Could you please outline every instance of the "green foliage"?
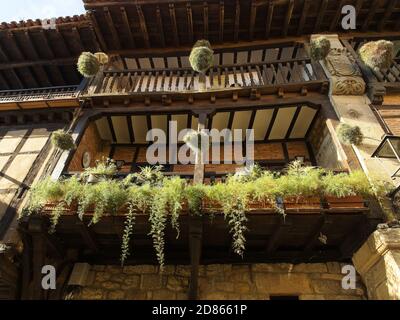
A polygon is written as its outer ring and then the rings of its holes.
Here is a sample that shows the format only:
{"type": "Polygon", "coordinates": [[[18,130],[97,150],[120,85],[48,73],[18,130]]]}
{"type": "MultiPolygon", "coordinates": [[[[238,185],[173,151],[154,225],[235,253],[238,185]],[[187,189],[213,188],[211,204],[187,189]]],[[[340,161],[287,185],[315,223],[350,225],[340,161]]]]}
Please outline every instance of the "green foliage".
{"type": "Polygon", "coordinates": [[[161,185],[162,182],[164,178],[164,174],[162,172],[162,166],[148,166],[144,167],[141,167],[139,172],[132,175],[130,177],[135,178],[138,184],[149,184],[152,186],[161,185]]]}
{"type": "Polygon", "coordinates": [[[214,53],[211,47],[205,46],[196,46],[198,47],[193,47],[189,57],[189,61],[193,70],[204,74],[207,70],[213,66],[213,57],[214,53]]]}
{"type": "Polygon", "coordinates": [[[310,54],[312,59],[317,61],[325,59],[329,53],[329,52],[331,48],[330,41],[325,37],[321,36],[310,42],[310,54]]]}
{"type": "Polygon", "coordinates": [[[347,124],[343,123],[338,126],[337,131],[338,137],[341,142],[345,144],[353,144],[359,146],[362,142],[364,137],[361,131],[361,129],[357,126],[351,126],[347,124]]]}
{"type": "Polygon", "coordinates": [[[160,266],[164,266],[165,229],[169,221],[179,237],[180,232],[179,219],[184,204],[187,203],[190,214],[201,215],[203,200],[216,206],[220,206],[232,237],[232,249],[239,255],[243,255],[246,243],[247,219],[246,214],[249,210],[249,204],[256,201],[268,204],[279,213],[285,213],[276,204],[276,198],[310,197],[329,196],[342,197],[361,194],[364,198],[383,200],[390,189],[386,184],[378,180],[368,179],[363,172],[355,171],[348,174],[336,174],[320,168],[304,166],[299,162],[294,162],[282,173],[275,173],[268,171],[263,171],[257,166],[247,169],[247,173],[230,176],[225,183],[216,183],[215,185],[189,184],[179,177],[163,177],[160,168],[143,168],[134,180],[131,176],[123,180],[102,179],[97,183],[89,183],[84,179],[72,178],[56,181],[48,179],[43,180],[33,185],[28,208],[24,211],[28,214],[39,212],[46,204],[51,203],[54,207],[51,218],[52,225],[50,231],[54,231],[57,223],[64,211],[75,205],[80,219],[86,213],[93,211],[90,224],[96,224],[104,214],[112,215],[125,211],[126,217],[121,249],[121,262],[124,263],[129,255],[131,245],[130,240],[133,233],[137,213],[141,212],[149,215],[150,233],[160,266]]]}
{"type": "Polygon", "coordinates": [[[111,159],[103,157],[101,160],[97,160],[96,163],[96,167],[86,168],[82,176],[87,178],[91,175],[97,176],[102,178],[106,178],[115,175],[117,172],[117,168],[114,161],[111,159]]]}
{"type": "Polygon", "coordinates": [[[394,46],[393,42],[384,40],[377,41],[373,41],[365,43],[359,50],[359,55],[364,64],[376,71],[389,68],[392,64],[395,52],[394,51],[394,46]]]}
{"type": "Polygon", "coordinates": [[[61,129],[56,131],[52,132],[51,141],[53,145],[53,146],[62,150],[70,150],[75,148],[75,145],[71,134],[65,132],[65,131],[61,129]]]}
{"type": "Polygon", "coordinates": [[[93,54],[89,52],[82,52],[78,60],[77,67],[79,72],[85,77],[92,77],[96,75],[100,68],[100,63],[96,56],[93,54]]]}
{"type": "Polygon", "coordinates": [[[197,152],[202,149],[203,146],[208,147],[210,143],[210,139],[209,135],[202,131],[199,132],[194,130],[190,130],[183,138],[183,140],[188,146],[192,151],[197,152]]]}

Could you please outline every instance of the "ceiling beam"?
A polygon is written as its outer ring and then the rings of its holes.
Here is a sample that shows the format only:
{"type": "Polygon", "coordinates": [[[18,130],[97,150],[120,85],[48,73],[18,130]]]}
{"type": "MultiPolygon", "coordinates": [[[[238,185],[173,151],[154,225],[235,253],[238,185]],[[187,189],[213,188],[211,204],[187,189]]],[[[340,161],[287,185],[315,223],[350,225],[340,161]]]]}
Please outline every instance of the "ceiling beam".
{"type": "Polygon", "coordinates": [[[37,66],[45,66],[43,65],[49,66],[70,65],[74,65],[77,61],[78,57],[72,57],[68,58],[61,58],[37,60],[31,60],[18,62],[14,62],[0,63],[0,70],[4,70],[18,68],[37,66]]]}
{"type": "Polygon", "coordinates": [[[111,12],[110,12],[108,7],[104,7],[103,12],[104,10],[104,14],[107,24],[109,30],[110,30],[114,45],[117,49],[121,48],[121,44],[119,38],[117,30],[116,30],[114,22],[112,18],[111,12]]]}
{"type": "Polygon", "coordinates": [[[265,37],[268,38],[270,37],[271,28],[273,15],[274,10],[274,6],[275,4],[273,0],[270,0],[268,4],[267,15],[266,22],[266,26],[265,37]]]}
{"type": "Polygon", "coordinates": [[[148,33],[145,18],[142,9],[140,5],[137,5],[136,7],[138,16],[139,16],[140,27],[143,35],[143,38],[145,45],[146,48],[149,48],[150,46],[149,34],[148,33]]]}
{"type": "Polygon", "coordinates": [[[257,10],[257,2],[254,0],[252,0],[251,3],[250,19],[249,26],[249,40],[252,41],[254,36],[254,31],[256,18],[257,10]]]}
{"type": "Polygon", "coordinates": [[[135,43],[133,37],[129,21],[129,16],[128,18],[127,12],[124,6],[121,6],[120,8],[122,20],[126,31],[128,36],[128,39],[129,47],[133,48],[135,47],[135,43]]]}
{"type": "Polygon", "coordinates": [[[164,47],[166,46],[165,40],[165,36],[164,31],[162,18],[161,13],[159,6],[157,6],[156,9],[156,16],[158,31],[161,46],[164,47]]]}
{"type": "Polygon", "coordinates": [[[267,141],[269,137],[275,122],[275,120],[277,116],[279,109],[280,108],[274,108],[273,114],[267,130],[264,138],[264,141],[267,141]]]}
{"type": "Polygon", "coordinates": [[[286,14],[283,31],[283,36],[286,37],[288,33],[289,28],[291,19],[292,17],[294,6],[294,0],[290,0],[288,4],[288,8],[286,12],[286,14]]]}
{"type": "Polygon", "coordinates": [[[108,47],[106,43],[101,30],[97,21],[96,14],[91,11],[90,11],[86,14],[88,14],[92,22],[93,27],[95,32],[96,37],[100,45],[100,49],[104,51],[105,51],[109,48],[108,47]]]}
{"type": "Polygon", "coordinates": [[[176,17],[175,8],[174,4],[169,4],[169,11],[171,22],[173,36],[174,40],[174,44],[175,46],[179,46],[179,37],[177,23],[176,17]]]}
{"type": "Polygon", "coordinates": [[[193,17],[191,4],[188,2],[186,6],[187,15],[188,31],[189,36],[189,40],[191,44],[194,42],[194,36],[193,21],[193,17]]]}
{"type": "Polygon", "coordinates": [[[222,42],[223,42],[224,36],[224,21],[225,11],[224,0],[221,0],[219,4],[219,41],[222,42]]]}
{"type": "Polygon", "coordinates": [[[298,28],[297,35],[301,35],[303,33],[304,27],[307,17],[308,12],[310,5],[310,0],[305,0],[302,12],[300,19],[298,28]]]}
{"type": "Polygon", "coordinates": [[[332,32],[336,30],[338,25],[339,20],[341,16],[342,7],[344,6],[344,0],[341,0],[337,8],[334,16],[331,22],[329,29],[330,32],[332,32]]]}
{"type": "Polygon", "coordinates": [[[238,40],[239,33],[240,21],[240,1],[238,0],[236,0],[235,11],[234,29],[234,41],[237,42],[238,40]]]}
{"type": "Polygon", "coordinates": [[[388,6],[386,8],[384,15],[380,21],[378,25],[378,29],[380,32],[384,30],[385,25],[389,19],[393,12],[396,5],[396,1],[398,0],[390,0],[390,2],[388,6]]]}
{"type": "Polygon", "coordinates": [[[314,30],[314,33],[318,33],[322,30],[320,30],[322,22],[324,18],[328,3],[328,0],[322,0],[320,7],[318,11],[317,19],[314,30]]]}
{"type": "Polygon", "coordinates": [[[368,28],[370,24],[374,17],[380,3],[380,0],[374,0],[374,1],[371,7],[368,12],[368,14],[363,24],[362,29],[363,32],[367,31],[368,28]]]}
{"type": "Polygon", "coordinates": [[[204,39],[208,39],[209,37],[209,20],[208,9],[208,5],[206,1],[204,1],[203,4],[203,29],[204,39]]]}
{"type": "Polygon", "coordinates": [[[289,139],[293,130],[294,127],[296,123],[302,107],[297,107],[294,115],[288,129],[286,134],[285,139],[289,139]]]}

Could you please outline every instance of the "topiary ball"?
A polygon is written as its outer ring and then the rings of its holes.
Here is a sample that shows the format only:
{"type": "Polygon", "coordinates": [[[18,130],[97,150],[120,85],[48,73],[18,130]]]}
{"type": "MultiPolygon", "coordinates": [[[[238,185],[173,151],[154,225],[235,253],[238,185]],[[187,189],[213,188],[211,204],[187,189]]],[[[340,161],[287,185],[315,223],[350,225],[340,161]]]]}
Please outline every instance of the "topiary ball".
{"type": "Polygon", "coordinates": [[[100,63],[96,56],[93,54],[89,52],[83,52],[80,56],[78,60],[77,67],[79,72],[85,77],[92,77],[96,75],[100,68],[100,63]]]}
{"type": "Polygon", "coordinates": [[[393,61],[394,57],[394,46],[393,42],[388,41],[384,40],[380,40],[378,41],[373,41],[365,43],[359,50],[359,55],[364,64],[376,71],[378,71],[382,69],[386,69],[390,67],[393,61]]]}
{"type": "Polygon", "coordinates": [[[362,133],[360,128],[357,126],[351,126],[347,124],[340,124],[337,130],[338,137],[340,141],[341,142],[347,145],[353,144],[356,145],[360,145],[362,142],[364,137],[362,133]]]}
{"type": "Polygon", "coordinates": [[[56,131],[52,133],[51,139],[53,146],[62,150],[70,150],[75,148],[75,145],[71,134],[67,133],[61,129],[56,131]]]}
{"type": "Polygon", "coordinates": [[[325,59],[329,53],[331,46],[330,41],[325,37],[322,36],[315,39],[310,42],[310,54],[312,59],[317,61],[325,59]]]}
{"type": "Polygon", "coordinates": [[[210,42],[207,40],[202,39],[197,41],[196,42],[193,47],[193,48],[200,47],[206,47],[210,49],[212,49],[211,46],[210,42]]]}
{"type": "Polygon", "coordinates": [[[214,53],[212,49],[211,48],[210,43],[206,40],[201,40],[197,41],[190,54],[189,59],[192,69],[200,73],[205,73],[209,68],[213,66],[214,53]]]}

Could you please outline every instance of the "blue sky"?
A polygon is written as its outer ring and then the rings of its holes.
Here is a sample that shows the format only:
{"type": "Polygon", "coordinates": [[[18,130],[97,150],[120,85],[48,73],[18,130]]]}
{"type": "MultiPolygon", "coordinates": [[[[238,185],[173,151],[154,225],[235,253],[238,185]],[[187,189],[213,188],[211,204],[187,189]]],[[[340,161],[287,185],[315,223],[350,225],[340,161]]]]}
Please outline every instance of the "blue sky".
{"type": "Polygon", "coordinates": [[[58,17],[63,16],[70,16],[84,13],[83,0],[0,0],[2,4],[0,12],[0,22],[6,22],[17,21],[30,19],[58,17]]]}

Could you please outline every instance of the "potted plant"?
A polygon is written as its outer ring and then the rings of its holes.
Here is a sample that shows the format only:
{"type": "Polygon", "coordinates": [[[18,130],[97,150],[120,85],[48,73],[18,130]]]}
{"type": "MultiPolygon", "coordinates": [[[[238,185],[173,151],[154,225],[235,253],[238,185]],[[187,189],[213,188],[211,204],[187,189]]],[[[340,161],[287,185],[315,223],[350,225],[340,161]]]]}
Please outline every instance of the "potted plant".
{"type": "Polygon", "coordinates": [[[362,45],[359,50],[359,55],[364,64],[370,68],[375,71],[380,71],[380,70],[389,68],[393,62],[394,56],[394,46],[393,42],[384,40],[380,40],[378,41],[374,41],[368,42],[362,45]]]}
{"type": "Polygon", "coordinates": [[[117,170],[117,168],[115,164],[115,161],[111,159],[103,157],[101,160],[96,160],[96,166],[85,169],[83,176],[87,181],[89,183],[95,183],[105,179],[111,178],[112,176],[116,174],[117,170]]]}
{"type": "Polygon", "coordinates": [[[75,148],[75,146],[72,135],[68,133],[61,129],[53,132],[51,137],[51,141],[54,147],[59,148],[59,149],[64,151],[71,150],[75,148]]]}
{"type": "Polygon", "coordinates": [[[349,145],[353,144],[357,146],[361,145],[364,137],[363,134],[358,126],[351,126],[347,124],[343,123],[338,126],[337,131],[338,137],[340,141],[344,144],[349,145]]]}
{"type": "Polygon", "coordinates": [[[317,38],[310,41],[310,55],[312,59],[316,61],[323,60],[327,57],[330,51],[331,47],[330,41],[325,37],[321,36],[317,38]]]}
{"type": "Polygon", "coordinates": [[[191,66],[194,71],[199,72],[200,76],[199,77],[200,86],[200,90],[205,90],[205,74],[209,68],[213,67],[214,52],[211,47],[210,41],[204,40],[198,40],[194,45],[192,49],[189,57],[189,61],[191,66]]]}

